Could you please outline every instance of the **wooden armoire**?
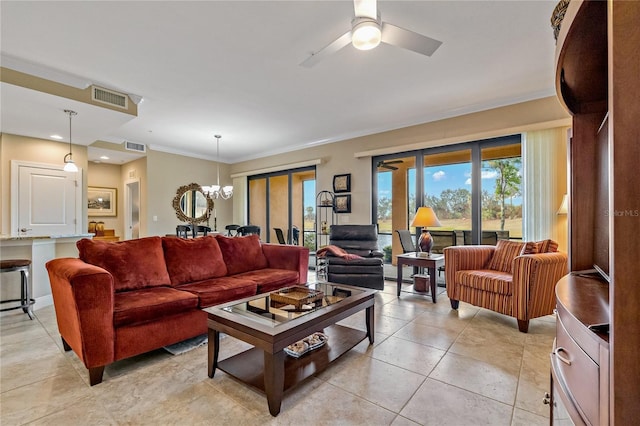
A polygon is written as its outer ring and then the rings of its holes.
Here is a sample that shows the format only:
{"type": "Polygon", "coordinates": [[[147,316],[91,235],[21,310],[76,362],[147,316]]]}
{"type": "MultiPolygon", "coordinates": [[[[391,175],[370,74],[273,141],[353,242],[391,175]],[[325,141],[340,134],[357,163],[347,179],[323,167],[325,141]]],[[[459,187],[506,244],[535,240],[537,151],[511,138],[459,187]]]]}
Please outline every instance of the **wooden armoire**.
{"type": "Polygon", "coordinates": [[[640,1],[612,0],[605,1],[571,0],[561,23],[556,50],[556,85],[558,97],[573,117],[572,134],[569,145],[569,257],[570,273],[559,282],[556,289],[558,312],[556,340],[551,358],[551,423],[557,422],[557,404],[562,404],[575,424],[610,425],[627,425],[640,423],[640,1]]]}

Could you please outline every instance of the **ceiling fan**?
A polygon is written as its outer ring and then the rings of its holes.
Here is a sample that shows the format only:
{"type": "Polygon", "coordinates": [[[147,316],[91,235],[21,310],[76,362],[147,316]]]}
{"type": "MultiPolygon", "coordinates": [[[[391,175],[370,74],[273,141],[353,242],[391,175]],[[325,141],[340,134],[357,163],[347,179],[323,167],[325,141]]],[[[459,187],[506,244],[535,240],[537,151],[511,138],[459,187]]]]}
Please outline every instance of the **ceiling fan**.
{"type": "Polygon", "coordinates": [[[341,36],[303,61],[300,65],[306,67],[312,67],[324,58],[340,50],[350,43],[359,50],[369,50],[375,48],[381,42],[413,51],[430,57],[438,48],[442,42],[400,27],[381,21],[380,15],[377,11],[377,0],[354,0],[354,8],[355,16],[351,22],[351,29],[341,36]]]}
{"type": "Polygon", "coordinates": [[[392,164],[396,164],[403,163],[403,160],[390,160],[388,161],[378,161],[376,165],[377,168],[385,168],[391,170],[398,170],[398,167],[392,165],[392,164]]]}

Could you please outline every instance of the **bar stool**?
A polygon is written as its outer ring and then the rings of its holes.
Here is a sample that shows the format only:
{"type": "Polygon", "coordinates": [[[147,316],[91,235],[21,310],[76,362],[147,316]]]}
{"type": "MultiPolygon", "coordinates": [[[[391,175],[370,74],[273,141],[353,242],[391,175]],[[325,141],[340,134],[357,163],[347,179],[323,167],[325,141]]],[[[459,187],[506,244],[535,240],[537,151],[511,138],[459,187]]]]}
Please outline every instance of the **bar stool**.
{"type": "Polygon", "coordinates": [[[23,312],[28,314],[29,318],[33,320],[33,313],[31,307],[36,301],[30,297],[29,286],[29,273],[31,261],[26,259],[13,259],[9,260],[0,260],[0,273],[11,272],[21,272],[21,299],[15,299],[0,301],[1,304],[12,302],[20,302],[20,305],[13,307],[0,309],[0,312],[23,308],[23,312]]]}

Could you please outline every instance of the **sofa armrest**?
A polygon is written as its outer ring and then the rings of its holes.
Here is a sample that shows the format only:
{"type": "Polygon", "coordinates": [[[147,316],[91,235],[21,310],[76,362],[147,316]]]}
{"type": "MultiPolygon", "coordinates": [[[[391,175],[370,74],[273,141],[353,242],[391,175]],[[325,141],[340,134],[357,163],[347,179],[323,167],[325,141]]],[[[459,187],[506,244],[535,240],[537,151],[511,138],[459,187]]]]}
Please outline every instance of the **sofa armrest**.
{"type": "Polygon", "coordinates": [[[372,250],[370,256],[370,257],[379,258],[384,258],[384,253],[378,250],[372,250]]]}
{"type": "Polygon", "coordinates": [[[102,268],[88,264],[77,258],[60,258],[49,261],[46,265],[50,282],[59,331],[65,342],[71,347],[87,368],[97,367],[106,365],[114,361],[114,339],[115,333],[113,324],[114,314],[114,281],[112,275],[102,268]]]}
{"type": "Polygon", "coordinates": [[[268,262],[270,268],[298,271],[299,275],[298,284],[303,284],[307,282],[309,266],[309,249],[305,247],[293,245],[285,245],[262,243],[263,252],[268,262]]]}
{"type": "Polygon", "coordinates": [[[523,320],[551,314],[556,305],[555,294],[555,286],[561,277],[568,273],[568,258],[566,253],[554,252],[519,256],[514,259],[513,264],[513,316],[523,320]]]}
{"type": "Polygon", "coordinates": [[[495,246],[489,245],[468,245],[466,246],[452,246],[444,248],[445,264],[445,273],[447,292],[450,298],[455,299],[457,295],[455,283],[455,276],[457,271],[466,270],[477,270],[484,269],[492,257],[495,250],[495,246]]]}

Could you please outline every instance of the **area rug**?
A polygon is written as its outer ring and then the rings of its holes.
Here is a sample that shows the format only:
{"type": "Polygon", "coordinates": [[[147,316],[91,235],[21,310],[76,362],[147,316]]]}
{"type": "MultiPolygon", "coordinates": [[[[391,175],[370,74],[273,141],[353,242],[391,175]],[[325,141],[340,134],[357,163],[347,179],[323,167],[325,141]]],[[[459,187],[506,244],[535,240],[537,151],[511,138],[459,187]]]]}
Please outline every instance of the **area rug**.
{"type": "Polygon", "coordinates": [[[167,346],[162,348],[173,355],[180,355],[204,345],[208,342],[208,334],[204,334],[167,346]]]}

